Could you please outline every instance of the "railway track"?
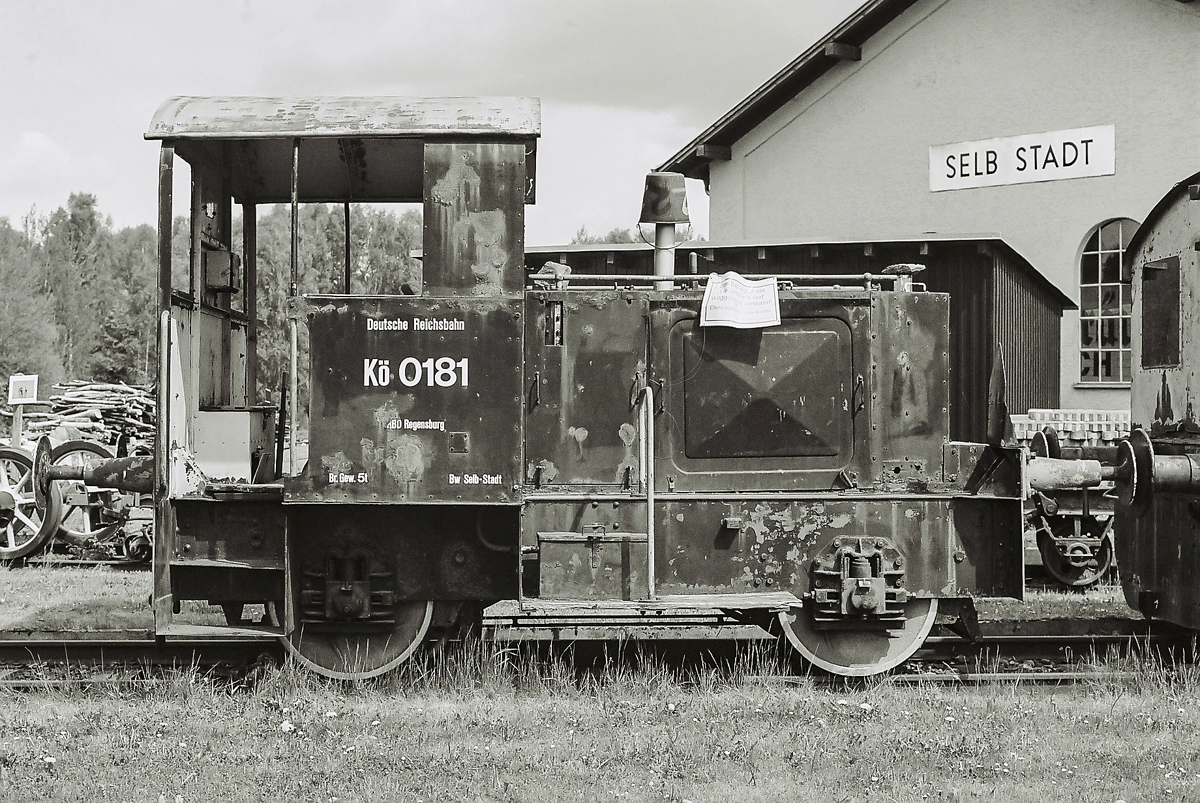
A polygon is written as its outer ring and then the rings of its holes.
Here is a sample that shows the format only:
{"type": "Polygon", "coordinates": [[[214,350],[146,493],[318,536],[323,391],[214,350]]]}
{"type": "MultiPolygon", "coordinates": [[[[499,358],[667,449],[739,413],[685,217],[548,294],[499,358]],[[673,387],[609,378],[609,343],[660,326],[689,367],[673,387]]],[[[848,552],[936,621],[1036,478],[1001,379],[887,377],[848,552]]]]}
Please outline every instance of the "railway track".
{"type": "MultiPolygon", "coordinates": [[[[935,630],[911,662],[890,677],[896,682],[973,683],[997,681],[1051,683],[1110,680],[1123,675],[1103,670],[1081,671],[1079,662],[1094,658],[1100,667],[1104,658],[1154,655],[1183,664],[1194,660],[1195,636],[1187,630],[1129,619],[981,622],[981,639],[973,644],[946,630],[935,630]]],[[[143,631],[8,634],[0,638],[0,688],[31,689],[48,686],[108,683],[123,685],[157,682],[150,677],[110,672],[124,668],[195,669],[219,675],[243,676],[253,668],[282,663],[285,650],[273,638],[156,638],[143,631]],[[48,670],[61,667],[77,670],[58,677],[48,670]]],[[[577,671],[589,671],[618,662],[651,662],[673,668],[729,666],[749,656],[773,656],[774,640],[752,628],[654,625],[654,639],[631,637],[625,628],[622,637],[594,622],[570,627],[485,622],[485,635],[509,650],[541,659],[569,659],[577,671]]],[[[791,680],[813,677],[797,664],[791,680]]]]}

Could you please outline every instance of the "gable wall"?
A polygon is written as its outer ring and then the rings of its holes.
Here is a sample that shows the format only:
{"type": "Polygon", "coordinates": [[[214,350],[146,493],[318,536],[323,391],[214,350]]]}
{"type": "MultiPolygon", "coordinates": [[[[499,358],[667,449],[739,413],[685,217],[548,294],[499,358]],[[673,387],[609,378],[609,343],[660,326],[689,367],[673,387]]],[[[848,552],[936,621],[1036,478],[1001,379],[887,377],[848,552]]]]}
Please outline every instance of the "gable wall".
{"type": "MultiPolygon", "coordinates": [[[[710,237],[716,242],[794,239],[883,239],[929,232],[959,235],[997,233],[1072,299],[1078,300],[1077,260],[1090,227],[1116,216],[1141,220],[1172,184],[1200,168],[1200,5],[1158,0],[922,0],[863,45],[862,61],[841,63],[734,145],[732,160],[710,164],[710,237]],[[931,193],[929,189],[929,145],[1091,126],[1115,125],[1116,173],[1110,176],[931,193]]],[[[1128,405],[1128,392],[1074,389],[1078,376],[1078,317],[1071,313],[1063,317],[1062,406],[1119,407],[1128,405]]]]}

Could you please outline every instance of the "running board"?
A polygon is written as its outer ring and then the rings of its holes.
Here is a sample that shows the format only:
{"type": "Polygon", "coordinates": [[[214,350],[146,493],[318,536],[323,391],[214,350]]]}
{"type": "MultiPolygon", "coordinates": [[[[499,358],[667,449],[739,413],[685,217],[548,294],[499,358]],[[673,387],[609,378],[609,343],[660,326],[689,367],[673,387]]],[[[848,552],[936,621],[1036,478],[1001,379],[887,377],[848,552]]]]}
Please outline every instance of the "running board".
{"type": "Polygon", "coordinates": [[[679,615],[717,611],[765,610],[771,612],[783,612],[802,603],[792,592],[775,592],[717,594],[666,595],[644,600],[563,600],[525,599],[521,601],[519,611],[522,616],[548,617],[590,615],[607,615],[668,614],[679,615]]]}
{"type": "Polygon", "coordinates": [[[171,623],[157,628],[156,636],[170,639],[176,638],[194,640],[212,639],[217,640],[272,640],[284,635],[281,627],[244,625],[232,626],[214,626],[171,623]]]}

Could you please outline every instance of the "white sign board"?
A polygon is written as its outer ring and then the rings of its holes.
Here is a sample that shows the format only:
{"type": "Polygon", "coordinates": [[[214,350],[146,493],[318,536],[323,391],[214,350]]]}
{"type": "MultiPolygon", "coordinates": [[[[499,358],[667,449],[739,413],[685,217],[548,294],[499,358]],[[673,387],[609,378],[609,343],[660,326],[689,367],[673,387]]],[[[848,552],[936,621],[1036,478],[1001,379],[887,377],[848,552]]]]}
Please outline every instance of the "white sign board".
{"type": "Polygon", "coordinates": [[[1098,126],[932,146],[929,150],[929,183],[931,192],[980,187],[1039,182],[1109,175],[1115,174],[1115,127],[1111,125],[1098,126]]]}
{"type": "Polygon", "coordinates": [[[723,326],[742,329],[751,328],[762,328],[780,324],[780,310],[776,278],[753,280],[747,279],[734,272],[728,272],[722,275],[710,274],[702,301],[700,326],[723,326]]]}
{"type": "Polygon", "coordinates": [[[8,403],[14,405],[35,402],[37,398],[37,391],[38,375],[31,375],[17,374],[10,376],[9,382],[8,403]]]}

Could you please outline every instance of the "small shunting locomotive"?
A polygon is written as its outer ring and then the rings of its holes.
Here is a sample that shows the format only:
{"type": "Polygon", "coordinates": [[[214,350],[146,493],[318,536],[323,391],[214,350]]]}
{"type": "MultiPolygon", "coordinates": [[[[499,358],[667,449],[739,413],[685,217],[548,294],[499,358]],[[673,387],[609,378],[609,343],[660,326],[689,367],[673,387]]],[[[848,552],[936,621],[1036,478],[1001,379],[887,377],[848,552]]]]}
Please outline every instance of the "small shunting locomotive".
{"type": "MultiPolygon", "coordinates": [[[[534,201],[540,104],[523,98],[308,98],[178,97],[160,106],[145,136],[160,142],[158,430],[154,456],[119,459],[88,470],[88,482],[150,491],[155,501],[153,601],[157,635],[166,638],[252,632],[277,636],[306,667],[335,678],[369,678],[401,664],[425,641],[477,624],[484,608],[504,599],[544,621],[568,621],[583,610],[633,618],[700,610],[773,631],[816,667],[848,676],[887,671],[914,654],[937,620],[971,629],[971,594],[1022,596],[1022,462],[999,443],[952,443],[948,433],[948,296],[924,291],[907,265],[875,275],[739,277],[772,280],[763,301],[779,318],[767,326],[708,325],[705,294],[722,276],[671,276],[669,266],[649,276],[579,275],[558,264],[528,275],[524,267],[524,208],[534,201]],[[361,295],[346,278],[316,294],[299,294],[297,209],[312,203],[351,203],[423,203],[422,277],[405,295],[361,295]],[[289,387],[271,404],[259,403],[257,205],[292,204],[289,387]],[[226,610],[228,625],[205,627],[175,622],[181,600],[205,600],[226,610]],[[190,218],[190,251],[172,253],[172,219],[185,206],[190,218]],[[191,198],[172,197],[176,158],[190,165],[191,198]],[[243,621],[243,606],[263,604],[273,614],[262,624],[243,621]],[[241,249],[231,239],[234,203],[241,207],[241,249]]],[[[681,176],[652,173],[642,211],[666,255],[684,199],[681,176]]],[[[74,474],[38,462],[39,488],[74,474]]]]}

